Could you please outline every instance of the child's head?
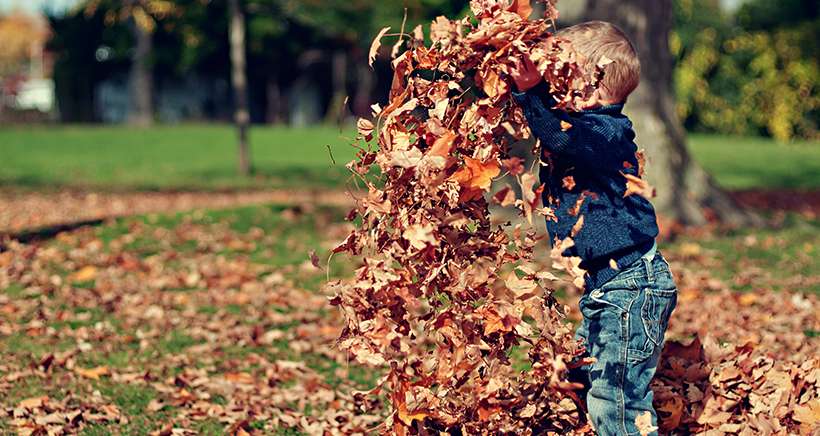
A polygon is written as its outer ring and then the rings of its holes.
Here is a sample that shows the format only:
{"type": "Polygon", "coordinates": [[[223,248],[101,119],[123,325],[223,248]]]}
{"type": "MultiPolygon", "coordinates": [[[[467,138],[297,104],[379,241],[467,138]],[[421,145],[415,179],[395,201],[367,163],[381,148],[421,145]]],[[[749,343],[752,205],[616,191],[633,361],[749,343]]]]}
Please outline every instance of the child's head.
{"type": "Polygon", "coordinates": [[[556,36],[570,42],[573,48],[582,59],[582,66],[591,73],[602,60],[609,59],[614,62],[604,67],[604,77],[600,84],[599,93],[599,101],[604,104],[623,103],[637,87],[640,81],[641,66],[636,50],[623,31],[613,24],[601,21],[589,21],[560,30],[556,36]]]}

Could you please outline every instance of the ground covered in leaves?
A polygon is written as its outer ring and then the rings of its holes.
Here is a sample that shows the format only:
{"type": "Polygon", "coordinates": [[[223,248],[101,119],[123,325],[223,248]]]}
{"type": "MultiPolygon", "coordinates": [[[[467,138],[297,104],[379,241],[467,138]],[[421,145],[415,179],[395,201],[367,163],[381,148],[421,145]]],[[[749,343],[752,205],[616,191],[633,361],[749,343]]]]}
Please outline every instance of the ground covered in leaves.
{"type": "MultiPolygon", "coordinates": [[[[0,433],[161,434],[306,434],[363,432],[382,421],[377,412],[361,413],[362,398],[355,392],[373,387],[382,371],[355,365],[333,346],[342,321],[320,290],[327,277],[349,277],[355,265],[336,260],[318,270],[308,261],[310,250],[324,252],[345,237],[351,226],[343,221],[344,209],[270,206],[125,218],[60,234],[56,238],[29,244],[7,243],[0,257],[0,433]]],[[[818,378],[820,263],[817,252],[819,221],[794,215],[775,215],[766,230],[723,231],[702,229],[662,245],[680,284],[680,298],[668,337],[688,345],[670,345],[655,387],[663,428],[713,429],[714,434],[786,434],[786,426],[809,435],[820,414],[817,396],[818,378]]],[[[576,295],[566,289],[563,298],[572,308],[576,295]]]]}

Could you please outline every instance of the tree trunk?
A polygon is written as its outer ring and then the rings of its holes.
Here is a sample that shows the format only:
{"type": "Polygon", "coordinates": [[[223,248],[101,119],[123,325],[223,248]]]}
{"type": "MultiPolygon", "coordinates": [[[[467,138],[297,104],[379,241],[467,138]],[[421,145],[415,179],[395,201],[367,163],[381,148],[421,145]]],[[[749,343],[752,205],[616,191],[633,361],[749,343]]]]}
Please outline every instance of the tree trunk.
{"type": "Polygon", "coordinates": [[[248,132],[250,117],[248,106],[247,74],[246,67],[246,50],[245,17],[238,0],[229,0],[229,21],[230,55],[232,67],[232,81],[235,110],[234,117],[238,132],[239,140],[239,159],[238,166],[240,174],[248,175],[252,172],[248,139],[248,132]]]}
{"type": "Polygon", "coordinates": [[[649,163],[646,170],[649,182],[657,187],[658,195],[654,202],[658,210],[665,217],[687,225],[698,225],[706,223],[711,216],[731,225],[745,225],[759,223],[759,218],[754,214],[740,208],[690,156],[686,147],[686,134],[676,113],[672,86],[673,60],[668,43],[673,22],[672,11],[672,0],[589,0],[585,19],[609,21],[619,26],[630,38],[639,52],[642,68],[641,84],[628,101],[626,112],[634,122],[639,147],[645,147],[649,163]]]}
{"type": "Polygon", "coordinates": [[[135,42],[129,81],[131,104],[131,108],[128,118],[130,124],[146,127],[152,124],[154,120],[153,105],[153,97],[154,87],[151,55],[153,48],[152,33],[138,24],[135,20],[131,19],[129,24],[132,30],[135,42]]]}
{"type": "Polygon", "coordinates": [[[267,81],[266,90],[267,103],[266,114],[266,119],[268,124],[279,124],[282,120],[282,94],[277,77],[269,77],[267,81]]]}
{"type": "Polygon", "coordinates": [[[331,67],[333,89],[330,103],[325,115],[325,122],[329,123],[342,124],[346,113],[346,103],[347,95],[346,91],[347,73],[347,54],[343,51],[335,51],[332,57],[332,69],[331,67]]]}

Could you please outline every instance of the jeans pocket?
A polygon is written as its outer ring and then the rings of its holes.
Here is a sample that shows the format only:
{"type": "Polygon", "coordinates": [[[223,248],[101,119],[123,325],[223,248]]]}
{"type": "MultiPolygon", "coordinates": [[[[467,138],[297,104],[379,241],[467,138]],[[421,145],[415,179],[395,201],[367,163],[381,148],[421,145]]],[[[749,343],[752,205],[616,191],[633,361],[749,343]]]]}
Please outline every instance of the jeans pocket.
{"type": "Polygon", "coordinates": [[[641,319],[647,339],[645,351],[649,352],[662,344],[670,316],[676,305],[677,299],[677,289],[657,289],[647,288],[645,291],[645,296],[641,310],[641,319]]]}

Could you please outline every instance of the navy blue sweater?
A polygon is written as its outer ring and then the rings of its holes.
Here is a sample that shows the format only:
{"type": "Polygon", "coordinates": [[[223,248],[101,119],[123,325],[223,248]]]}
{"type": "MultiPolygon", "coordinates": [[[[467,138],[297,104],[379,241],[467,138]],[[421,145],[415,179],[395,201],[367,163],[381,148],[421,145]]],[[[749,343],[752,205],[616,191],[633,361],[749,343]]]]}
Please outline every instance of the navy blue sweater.
{"type": "Polygon", "coordinates": [[[558,221],[547,219],[547,227],[551,240],[562,240],[568,236],[581,215],[585,218],[582,228],[573,238],[575,245],[564,252],[564,256],[576,256],[582,259],[581,267],[587,270],[586,285],[587,290],[598,288],[615,276],[619,271],[610,267],[610,260],[615,260],[619,269],[630,265],[651,249],[658,232],[655,210],[649,201],[637,194],[624,197],[626,190],[626,179],[623,174],[638,175],[639,164],[636,156],[637,148],[631,121],[622,113],[623,105],[618,104],[580,112],[568,112],[552,109],[554,102],[545,83],[525,93],[514,93],[514,98],[522,108],[534,135],[542,141],[543,161],[549,164],[541,167],[540,177],[545,186],[543,197],[545,206],[552,207],[558,221]]]}

